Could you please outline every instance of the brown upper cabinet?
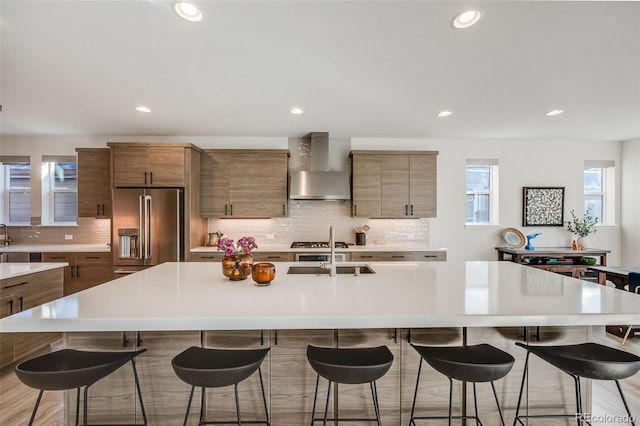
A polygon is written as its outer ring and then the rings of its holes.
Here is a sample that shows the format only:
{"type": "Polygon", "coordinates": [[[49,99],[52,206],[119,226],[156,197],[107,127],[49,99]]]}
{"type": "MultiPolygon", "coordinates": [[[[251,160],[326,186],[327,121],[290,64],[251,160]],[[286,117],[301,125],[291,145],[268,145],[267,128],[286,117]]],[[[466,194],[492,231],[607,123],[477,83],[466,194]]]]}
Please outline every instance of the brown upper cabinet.
{"type": "Polygon", "coordinates": [[[378,218],[421,218],[436,217],[437,209],[437,151],[351,151],[352,165],[352,216],[378,218]]]}
{"type": "Polygon", "coordinates": [[[246,218],[269,217],[285,217],[288,213],[287,184],[288,159],[289,155],[287,150],[204,150],[200,157],[201,161],[200,167],[201,173],[200,212],[202,217],[223,217],[246,218]]]}
{"type": "Polygon", "coordinates": [[[115,187],[185,187],[185,148],[191,147],[191,144],[169,143],[107,143],[112,148],[113,162],[113,181],[115,187]]]}
{"type": "Polygon", "coordinates": [[[110,150],[107,148],[76,148],[78,165],[77,171],[78,175],[78,217],[84,217],[107,218],[111,216],[110,171],[110,150]]]}

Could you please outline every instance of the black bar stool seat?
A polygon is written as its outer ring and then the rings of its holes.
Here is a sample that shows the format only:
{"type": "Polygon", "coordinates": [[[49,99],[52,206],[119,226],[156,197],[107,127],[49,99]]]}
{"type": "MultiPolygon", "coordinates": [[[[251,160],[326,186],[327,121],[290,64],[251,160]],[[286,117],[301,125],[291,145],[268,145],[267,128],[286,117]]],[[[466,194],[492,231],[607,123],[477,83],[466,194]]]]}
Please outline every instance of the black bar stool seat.
{"type": "Polygon", "coordinates": [[[204,348],[192,346],[174,357],[172,361],[172,366],[177,376],[183,381],[192,386],[184,422],[186,426],[195,387],[201,387],[201,396],[200,425],[207,424],[224,424],[259,423],[270,424],[263,381],[260,367],[270,348],[252,349],[224,349],[204,348]],[[241,421],[239,404],[238,383],[246,379],[257,371],[259,372],[263,401],[267,420],[261,421],[241,421]],[[237,421],[206,421],[204,411],[205,389],[221,387],[234,385],[236,404],[237,421]]]}
{"type": "Polygon", "coordinates": [[[540,346],[534,346],[516,342],[517,345],[527,350],[527,354],[514,425],[518,422],[524,424],[521,419],[528,418],[576,417],[579,425],[585,422],[580,389],[580,378],[615,381],[623,403],[632,425],[636,425],[631,414],[620,385],[618,381],[632,376],[640,370],[640,357],[627,352],[592,342],[568,345],[540,346]],[[550,364],[571,376],[574,380],[576,397],[576,413],[562,414],[520,415],[519,410],[528,367],[529,357],[531,352],[550,364]]]}
{"type": "Polygon", "coordinates": [[[141,406],[144,421],[146,425],[146,414],[144,410],[134,358],[147,350],[145,349],[128,352],[109,352],[85,351],[70,349],[64,349],[40,356],[23,362],[15,367],[16,376],[27,386],[40,390],[29,424],[33,423],[42,395],[44,391],[77,389],[76,425],[79,417],[79,396],[81,387],[85,387],[84,396],[84,424],[87,425],[87,397],[88,387],[117,370],[128,362],[132,362],[136,387],[141,406]]]}
{"type": "Polygon", "coordinates": [[[381,421],[375,381],[379,379],[389,371],[394,359],[393,355],[389,349],[385,346],[361,348],[326,348],[307,345],[307,359],[317,375],[313,407],[311,418],[311,426],[316,421],[323,421],[323,425],[328,421],[375,421],[380,425],[381,421]],[[359,384],[370,383],[376,419],[327,419],[329,401],[332,382],[343,384],[359,384]],[[323,419],[315,419],[315,412],[319,381],[320,375],[329,381],[325,411],[323,419]]]}
{"type": "Polygon", "coordinates": [[[499,349],[487,344],[483,344],[468,346],[423,346],[410,344],[421,356],[416,383],[410,421],[409,425],[416,425],[415,420],[438,419],[448,419],[450,425],[452,419],[475,419],[479,424],[475,383],[486,382],[490,381],[499,413],[503,426],[504,420],[493,381],[505,377],[513,367],[515,360],[513,356],[499,349]],[[449,416],[414,416],[423,360],[449,379],[450,384],[449,407],[449,416]],[[475,416],[452,416],[452,395],[454,379],[460,381],[473,383],[475,416]]]}

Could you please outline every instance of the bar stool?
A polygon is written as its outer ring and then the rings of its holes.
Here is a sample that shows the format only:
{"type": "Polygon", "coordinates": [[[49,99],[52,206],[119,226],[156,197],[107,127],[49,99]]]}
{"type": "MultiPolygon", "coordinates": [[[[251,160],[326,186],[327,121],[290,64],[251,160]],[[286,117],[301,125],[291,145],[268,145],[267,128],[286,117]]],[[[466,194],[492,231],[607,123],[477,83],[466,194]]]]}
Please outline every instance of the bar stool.
{"type": "Polygon", "coordinates": [[[448,419],[450,426],[453,419],[475,419],[479,425],[476,389],[476,382],[490,382],[493,392],[502,424],[504,425],[504,418],[493,382],[506,376],[513,366],[515,359],[509,354],[488,344],[449,347],[443,346],[422,346],[410,344],[421,355],[409,424],[416,426],[415,420],[438,419],[448,419]],[[449,411],[448,416],[414,416],[423,359],[437,371],[448,377],[450,385],[449,400],[449,411]],[[453,379],[465,382],[473,382],[473,388],[475,416],[452,416],[453,379]]]}
{"type": "Polygon", "coordinates": [[[174,357],[172,361],[172,366],[177,376],[183,381],[192,386],[183,425],[186,426],[194,392],[196,386],[201,388],[201,401],[199,425],[212,424],[263,424],[270,425],[264,386],[260,367],[270,348],[234,350],[205,348],[192,346],[174,357]],[[264,421],[241,421],[238,390],[238,383],[250,377],[258,369],[266,418],[264,421]],[[224,387],[224,386],[234,385],[237,421],[207,421],[205,409],[206,388],[224,387]]]}
{"type": "Polygon", "coordinates": [[[84,425],[87,425],[87,409],[88,388],[99,380],[109,375],[130,361],[132,364],[136,388],[144,423],[146,426],[147,420],[143,402],[134,358],[147,350],[143,349],[131,352],[101,352],[64,349],[24,361],[15,367],[16,376],[27,386],[40,390],[38,397],[29,422],[32,425],[43,394],[45,390],[62,390],[77,389],[76,408],[76,425],[78,425],[79,417],[80,390],[84,385],[83,408],[84,425]]]}
{"type": "Polygon", "coordinates": [[[572,345],[540,346],[534,346],[516,342],[517,345],[527,350],[525,365],[518,401],[514,426],[518,422],[523,425],[522,418],[546,418],[569,417],[577,419],[578,425],[582,425],[586,421],[582,406],[582,402],[580,390],[580,378],[615,381],[623,403],[632,425],[636,425],[631,414],[618,380],[629,377],[640,371],[640,358],[630,353],[592,342],[572,345]],[[576,413],[564,414],[519,415],[519,413],[525,380],[528,368],[529,356],[531,352],[550,364],[568,374],[575,380],[576,413]]]}
{"type": "Polygon", "coordinates": [[[323,426],[329,421],[376,421],[379,426],[381,425],[380,412],[375,381],[385,375],[392,365],[394,356],[386,346],[362,348],[326,348],[307,345],[307,359],[317,375],[313,407],[310,426],[313,426],[314,422],[323,420],[323,426]],[[339,418],[331,419],[327,418],[332,382],[343,384],[360,384],[369,383],[371,389],[376,419],[356,418],[339,418]],[[315,412],[320,375],[329,381],[324,415],[323,419],[315,419],[315,412]]]}

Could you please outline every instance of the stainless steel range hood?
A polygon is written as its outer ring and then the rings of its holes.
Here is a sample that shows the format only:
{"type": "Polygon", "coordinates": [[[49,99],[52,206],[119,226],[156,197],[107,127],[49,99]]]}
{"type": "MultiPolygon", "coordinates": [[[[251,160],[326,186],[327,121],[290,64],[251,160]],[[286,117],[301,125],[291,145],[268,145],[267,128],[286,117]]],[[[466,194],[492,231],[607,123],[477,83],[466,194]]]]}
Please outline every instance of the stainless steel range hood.
{"type": "Polygon", "coordinates": [[[324,132],[315,132],[311,134],[311,171],[305,171],[291,172],[290,191],[289,199],[306,200],[347,200],[351,199],[349,173],[345,171],[340,171],[330,170],[330,147],[328,133],[324,132]]]}

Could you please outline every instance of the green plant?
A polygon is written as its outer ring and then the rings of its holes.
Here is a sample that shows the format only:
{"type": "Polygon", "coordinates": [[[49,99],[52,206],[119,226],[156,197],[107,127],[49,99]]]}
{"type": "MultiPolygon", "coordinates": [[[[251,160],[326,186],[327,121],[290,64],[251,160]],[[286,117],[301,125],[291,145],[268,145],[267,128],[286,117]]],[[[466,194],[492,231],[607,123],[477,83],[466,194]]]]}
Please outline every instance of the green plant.
{"type": "Polygon", "coordinates": [[[576,235],[580,237],[585,237],[591,234],[596,232],[596,225],[598,222],[598,218],[592,215],[592,206],[588,206],[583,217],[584,218],[580,218],[576,217],[574,210],[571,210],[570,213],[572,217],[572,220],[567,222],[567,230],[576,235]]]}

